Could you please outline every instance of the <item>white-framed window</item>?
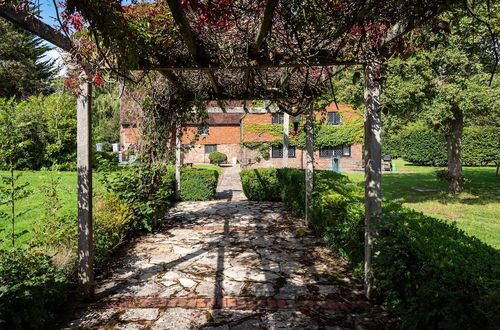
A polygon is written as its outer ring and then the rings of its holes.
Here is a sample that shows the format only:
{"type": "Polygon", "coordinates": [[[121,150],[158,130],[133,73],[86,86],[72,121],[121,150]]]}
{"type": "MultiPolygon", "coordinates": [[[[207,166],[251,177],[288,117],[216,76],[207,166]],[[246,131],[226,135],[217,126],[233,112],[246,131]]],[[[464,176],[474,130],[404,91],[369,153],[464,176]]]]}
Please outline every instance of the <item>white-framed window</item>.
{"type": "Polygon", "coordinates": [[[217,145],[213,144],[209,144],[204,146],[204,150],[205,154],[209,154],[213,152],[217,151],[217,145]]]}
{"type": "MultiPolygon", "coordinates": [[[[272,158],[283,158],[283,147],[281,146],[272,146],[271,154],[272,158]]],[[[295,158],[296,156],[295,147],[293,146],[289,146],[288,151],[288,157],[291,158],[295,158]]]]}
{"type": "Polygon", "coordinates": [[[341,124],[342,122],[342,118],[339,112],[328,112],[328,125],[332,125],[336,126],[341,124]]]}
{"type": "Polygon", "coordinates": [[[198,126],[198,131],[197,133],[201,136],[205,136],[209,135],[209,126],[207,125],[201,125],[203,126],[198,126]]]}
{"type": "Polygon", "coordinates": [[[274,113],[272,116],[272,124],[283,124],[284,120],[284,114],[282,113],[274,113]]]}

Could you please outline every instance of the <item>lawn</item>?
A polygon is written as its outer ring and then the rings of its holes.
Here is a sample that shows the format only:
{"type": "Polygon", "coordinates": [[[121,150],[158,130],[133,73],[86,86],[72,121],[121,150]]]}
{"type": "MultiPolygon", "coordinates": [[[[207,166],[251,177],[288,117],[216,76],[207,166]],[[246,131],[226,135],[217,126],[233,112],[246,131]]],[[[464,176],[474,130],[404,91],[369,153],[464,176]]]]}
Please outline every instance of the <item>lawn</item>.
{"type": "MultiPolygon", "coordinates": [[[[409,172],[407,173],[383,173],[382,192],[384,199],[399,202],[418,211],[455,223],[461,229],[498,249],[500,245],[500,176],[495,176],[495,167],[465,167],[463,171],[467,182],[465,188],[465,192],[457,196],[447,195],[447,184],[438,180],[435,175],[437,168],[421,166],[415,166],[401,160],[396,160],[397,169],[409,172]]],[[[362,184],[363,174],[347,174],[351,179],[362,184]]]]}
{"type": "MultiPolygon", "coordinates": [[[[42,218],[46,209],[45,205],[47,204],[48,197],[45,196],[45,188],[51,181],[51,177],[55,178],[60,177],[60,181],[58,190],[59,192],[60,202],[63,206],[60,212],[67,214],[74,214],[76,222],[77,204],[77,179],[76,172],[27,171],[23,171],[19,182],[22,183],[28,182],[31,193],[29,197],[23,200],[16,202],[16,213],[27,210],[28,212],[20,216],[17,220],[15,225],[17,234],[27,229],[27,234],[23,235],[16,240],[16,245],[21,246],[34,236],[31,230],[36,220],[42,218]]],[[[0,230],[5,230],[0,233],[1,242],[0,247],[5,247],[10,245],[10,240],[6,240],[5,236],[10,233],[10,223],[4,220],[0,220],[0,230]]],[[[99,173],[94,173],[93,178],[93,184],[94,190],[98,190],[102,187],[99,181],[99,173]]],[[[221,168],[213,165],[195,165],[195,168],[213,169],[221,173],[221,168]]],[[[7,206],[0,206],[0,212],[7,212],[10,208],[7,206]]],[[[0,175],[7,175],[9,172],[0,171],[0,175]]]]}

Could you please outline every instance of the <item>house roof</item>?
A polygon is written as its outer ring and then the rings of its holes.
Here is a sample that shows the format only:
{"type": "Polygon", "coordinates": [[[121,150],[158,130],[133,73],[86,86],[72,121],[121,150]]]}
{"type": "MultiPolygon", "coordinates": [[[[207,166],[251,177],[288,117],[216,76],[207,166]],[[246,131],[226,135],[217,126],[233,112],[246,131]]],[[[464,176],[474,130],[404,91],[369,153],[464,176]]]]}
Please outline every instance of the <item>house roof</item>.
{"type": "MultiPolygon", "coordinates": [[[[208,113],[208,118],[206,121],[208,125],[213,126],[227,126],[240,125],[240,122],[243,116],[243,114],[239,113],[208,113]]],[[[188,126],[197,125],[201,123],[199,123],[189,122],[191,123],[187,123],[188,126]]]]}

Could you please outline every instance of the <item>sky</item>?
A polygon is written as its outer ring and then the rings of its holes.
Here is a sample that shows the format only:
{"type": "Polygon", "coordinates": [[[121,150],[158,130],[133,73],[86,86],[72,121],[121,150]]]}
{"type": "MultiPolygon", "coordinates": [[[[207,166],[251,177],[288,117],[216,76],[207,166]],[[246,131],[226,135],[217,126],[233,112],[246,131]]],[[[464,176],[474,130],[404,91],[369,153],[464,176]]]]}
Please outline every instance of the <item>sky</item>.
{"type": "MultiPolygon", "coordinates": [[[[54,5],[52,0],[39,0],[34,2],[40,6],[41,14],[41,20],[53,27],[58,28],[59,25],[56,18],[56,14],[54,5]]],[[[66,76],[67,68],[65,67],[58,49],[48,42],[46,43],[55,48],[45,53],[44,59],[55,59],[57,64],[57,65],[61,65],[61,69],[58,75],[61,76],[66,76]]]]}

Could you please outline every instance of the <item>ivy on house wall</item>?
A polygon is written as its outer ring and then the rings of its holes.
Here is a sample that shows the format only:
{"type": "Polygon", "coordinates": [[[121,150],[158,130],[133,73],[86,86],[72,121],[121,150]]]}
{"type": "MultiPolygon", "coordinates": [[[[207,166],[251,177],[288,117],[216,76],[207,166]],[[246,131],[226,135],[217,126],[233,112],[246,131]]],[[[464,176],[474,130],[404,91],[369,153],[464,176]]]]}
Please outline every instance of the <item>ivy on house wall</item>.
{"type": "MultiPolygon", "coordinates": [[[[315,121],[314,146],[315,150],[325,147],[334,147],[342,145],[351,145],[363,142],[363,118],[355,118],[349,119],[343,118],[343,123],[337,126],[329,125],[323,120],[319,120],[315,121]]],[[[242,145],[252,150],[258,150],[261,154],[263,158],[269,158],[271,147],[279,147],[283,145],[283,125],[259,123],[244,123],[243,128],[244,132],[250,132],[270,135],[277,137],[273,141],[257,142],[242,141],[242,145]]],[[[290,128],[289,145],[302,149],[306,149],[306,134],[304,128],[304,122],[300,123],[297,131],[297,135],[293,135],[294,130],[293,123],[290,123],[290,128]]]]}

